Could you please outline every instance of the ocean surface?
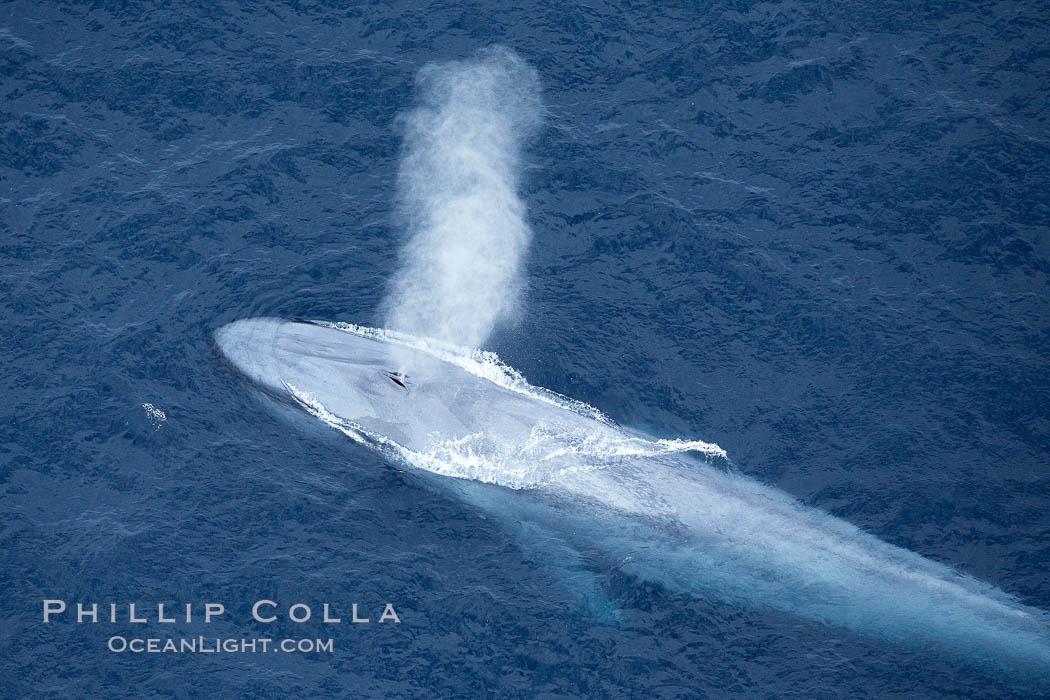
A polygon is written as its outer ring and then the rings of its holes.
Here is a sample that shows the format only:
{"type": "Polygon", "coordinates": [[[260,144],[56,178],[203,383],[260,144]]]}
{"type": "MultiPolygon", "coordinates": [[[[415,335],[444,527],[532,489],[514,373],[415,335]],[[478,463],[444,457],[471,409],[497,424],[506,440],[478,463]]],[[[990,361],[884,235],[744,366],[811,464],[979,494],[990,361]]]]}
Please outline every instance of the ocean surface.
{"type": "Polygon", "coordinates": [[[598,564],[593,572],[623,616],[612,622],[589,613],[503,524],[316,422],[275,411],[216,354],[212,333],[228,321],[262,315],[376,324],[404,236],[394,210],[404,120],[420,68],[502,43],[537,70],[548,114],[525,154],[521,193],[533,232],[519,314],[486,344],[533,383],[588,403],[633,431],[716,442],[739,471],[909,550],[995,585],[1029,605],[1050,611],[1050,52],[1045,39],[1050,7],[1036,2],[394,3],[112,3],[8,2],[0,6],[0,691],[3,697],[1021,697],[1045,690],[927,649],[896,645],[783,613],[683,595],[598,564]],[[140,654],[106,649],[113,635],[333,638],[332,653],[140,654]],[[121,604],[123,623],[77,624],[69,612],[43,624],[44,599],[121,604]],[[197,606],[191,623],[157,623],[156,603],[197,606]],[[254,623],[249,608],[260,598],[279,602],[277,623],[254,623]],[[285,618],[291,604],[310,604],[314,619],[297,625],[285,618]],[[207,626],[199,620],[204,602],[223,602],[227,612],[207,626]],[[126,602],[138,602],[151,621],[128,624],[126,602]],[[326,626],[318,620],[327,601],[344,623],[326,626]],[[389,601],[402,623],[376,623],[389,601]],[[372,624],[349,624],[352,602],[372,624]]]}

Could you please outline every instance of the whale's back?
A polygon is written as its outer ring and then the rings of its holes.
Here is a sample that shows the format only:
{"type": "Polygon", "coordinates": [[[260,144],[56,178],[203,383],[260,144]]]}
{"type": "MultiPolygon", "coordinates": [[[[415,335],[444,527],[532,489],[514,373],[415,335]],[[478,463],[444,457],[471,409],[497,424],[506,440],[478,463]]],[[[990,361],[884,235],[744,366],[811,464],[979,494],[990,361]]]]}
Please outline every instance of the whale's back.
{"type": "Polygon", "coordinates": [[[516,486],[547,478],[566,463],[557,456],[577,442],[620,438],[621,433],[595,413],[580,412],[570,400],[499,381],[500,377],[469,370],[436,352],[425,351],[357,327],[263,318],[237,321],[221,328],[214,337],[219,350],[247,378],[278,396],[290,398],[332,425],[354,431],[357,436],[412,452],[415,456],[439,456],[443,459],[413,461],[453,476],[465,476],[516,486]],[[465,473],[459,474],[448,462],[458,463],[465,473]]]}

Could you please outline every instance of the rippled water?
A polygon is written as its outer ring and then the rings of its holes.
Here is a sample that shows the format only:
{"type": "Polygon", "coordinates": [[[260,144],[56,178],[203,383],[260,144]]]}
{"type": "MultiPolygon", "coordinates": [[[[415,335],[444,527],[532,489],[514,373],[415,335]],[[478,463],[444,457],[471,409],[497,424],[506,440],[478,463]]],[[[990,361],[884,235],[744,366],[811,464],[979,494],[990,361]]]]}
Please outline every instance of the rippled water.
{"type": "MultiPolygon", "coordinates": [[[[534,234],[519,320],[489,345],[533,383],[587,402],[631,429],[718,442],[741,471],[898,545],[997,585],[1032,606],[1050,610],[1050,446],[1048,164],[1046,9],[1037,4],[870,3],[552,6],[537,4],[377,7],[14,2],[0,8],[0,286],[4,401],[0,402],[3,618],[0,658],[6,696],[150,695],[756,696],[1023,695],[1033,689],[931,653],[897,647],[776,612],[749,610],[661,589],[601,563],[591,567],[623,618],[611,622],[587,613],[530,548],[530,524],[515,532],[319,424],[276,411],[235,377],[211,347],[211,333],[226,322],[258,314],[375,324],[401,239],[392,214],[401,134],[396,117],[411,104],[414,75],[427,62],[461,58],[497,41],[513,48],[539,71],[549,116],[527,155],[522,194],[534,234]],[[40,623],[44,598],[91,602],[225,602],[229,611],[219,622],[174,625],[179,634],[334,637],[334,654],[137,655],[106,652],[106,639],[131,625],[40,623]],[[387,600],[397,605],[402,625],[251,624],[249,608],[259,598],[348,608],[355,601],[375,619],[387,600]]],[[[174,634],[152,621],[139,636],[174,634]]]]}

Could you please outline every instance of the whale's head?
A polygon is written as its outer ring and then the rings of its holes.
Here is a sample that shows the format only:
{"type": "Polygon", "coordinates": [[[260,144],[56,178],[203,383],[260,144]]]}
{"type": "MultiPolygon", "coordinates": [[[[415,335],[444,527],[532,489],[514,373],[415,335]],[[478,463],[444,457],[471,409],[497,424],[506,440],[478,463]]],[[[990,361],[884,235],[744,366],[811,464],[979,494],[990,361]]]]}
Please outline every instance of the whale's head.
{"type": "Polygon", "coordinates": [[[220,328],[214,334],[215,348],[244,377],[275,396],[296,398],[313,397],[323,401],[325,405],[339,410],[341,416],[355,420],[380,414],[389,415],[410,397],[410,381],[403,372],[392,368],[392,357],[389,344],[364,336],[324,329],[306,321],[290,321],[274,318],[255,318],[235,321],[220,328]]]}

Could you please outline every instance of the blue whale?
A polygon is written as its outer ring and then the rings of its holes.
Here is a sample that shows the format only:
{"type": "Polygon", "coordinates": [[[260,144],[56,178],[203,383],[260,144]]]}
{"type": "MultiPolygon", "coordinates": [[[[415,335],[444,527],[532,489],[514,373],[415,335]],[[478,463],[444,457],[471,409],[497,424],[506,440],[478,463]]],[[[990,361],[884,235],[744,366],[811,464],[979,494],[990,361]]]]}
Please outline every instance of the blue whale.
{"type": "Polygon", "coordinates": [[[389,331],[346,324],[259,318],[233,322],[215,332],[216,347],[239,372],[268,393],[297,407],[353,439],[414,470],[472,504],[522,530],[523,549],[560,573],[596,615],[617,615],[577,553],[598,551],[625,573],[682,592],[741,606],[774,608],[871,637],[942,652],[977,665],[1050,681],[1050,629],[1047,612],[1027,606],[995,587],[883,541],[733,470],[719,446],[699,441],[658,440],[623,429],[594,408],[530,384],[491,353],[465,350],[389,331]]]}

